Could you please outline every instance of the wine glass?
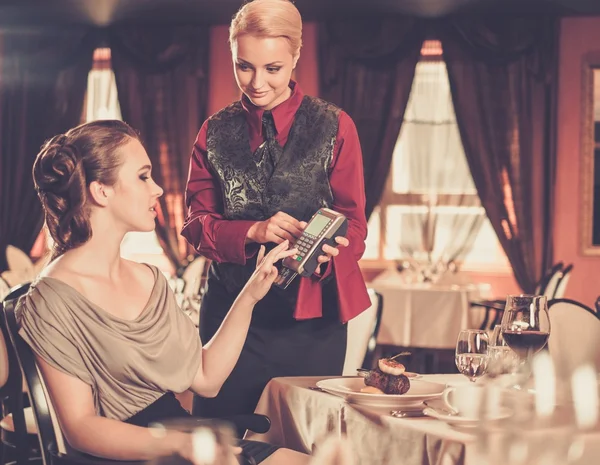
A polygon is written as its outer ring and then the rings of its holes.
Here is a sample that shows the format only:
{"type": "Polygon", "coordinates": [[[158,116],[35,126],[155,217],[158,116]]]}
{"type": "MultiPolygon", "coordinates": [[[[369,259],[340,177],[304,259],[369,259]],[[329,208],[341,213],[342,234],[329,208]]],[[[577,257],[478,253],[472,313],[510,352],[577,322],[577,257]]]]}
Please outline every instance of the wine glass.
{"type": "Polygon", "coordinates": [[[503,375],[512,374],[518,365],[519,361],[519,357],[508,345],[503,336],[501,329],[501,325],[495,325],[489,340],[488,355],[488,364],[487,375],[493,378],[503,375]]]}
{"type": "Polygon", "coordinates": [[[502,336],[508,345],[517,355],[521,362],[522,371],[525,376],[526,380],[530,378],[530,359],[546,345],[550,332],[550,323],[546,296],[524,295],[508,295],[501,325],[502,336]]]}
{"type": "Polygon", "coordinates": [[[523,360],[531,356],[539,351],[546,345],[550,332],[550,322],[548,313],[547,300],[546,296],[520,295],[516,296],[508,296],[501,324],[502,335],[508,346],[516,352],[519,357],[523,360]]]}
{"type": "Polygon", "coordinates": [[[486,373],[488,362],[488,336],[487,331],[470,329],[460,331],[457,341],[455,356],[455,362],[459,372],[468,377],[471,382],[475,382],[476,379],[482,376],[486,373]]]}

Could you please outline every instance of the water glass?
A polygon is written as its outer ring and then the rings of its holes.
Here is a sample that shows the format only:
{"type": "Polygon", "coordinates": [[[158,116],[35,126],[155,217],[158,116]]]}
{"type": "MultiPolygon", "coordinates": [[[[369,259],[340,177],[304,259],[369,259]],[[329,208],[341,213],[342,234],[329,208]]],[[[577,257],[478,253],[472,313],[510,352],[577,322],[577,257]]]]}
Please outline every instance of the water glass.
{"type": "Polygon", "coordinates": [[[489,340],[488,353],[488,365],[487,372],[488,376],[494,378],[498,376],[511,374],[515,372],[519,364],[519,357],[508,345],[504,339],[501,329],[501,325],[495,325],[489,340]]]}
{"type": "Polygon", "coordinates": [[[476,379],[482,376],[486,373],[488,364],[488,335],[486,331],[473,329],[467,329],[460,332],[457,340],[455,356],[455,362],[459,372],[468,377],[470,381],[475,382],[476,379]]]}

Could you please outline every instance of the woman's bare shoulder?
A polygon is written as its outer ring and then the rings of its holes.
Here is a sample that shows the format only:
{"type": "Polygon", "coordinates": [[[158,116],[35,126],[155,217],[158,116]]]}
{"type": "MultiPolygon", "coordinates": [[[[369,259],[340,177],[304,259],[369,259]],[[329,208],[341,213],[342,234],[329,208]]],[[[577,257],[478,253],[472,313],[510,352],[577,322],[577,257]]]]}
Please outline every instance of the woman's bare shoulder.
{"type": "Polygon", "coordinates": [[[66,282],[68,284],[72,285],[76,283],[78,276],[82,274],[83,270],[79,270],[73,267],[69,258],[65,256],[61,256],[51,262],[40,272],[39,276],[40,280],[46,277],[55,279],[66,282]]]}
{"type": "Polygon", "coordinates": [[[149,264],[136,262],[131,260],[123,259],[124,263],[128,268],[130,273],[139,281],[145,284],[153,285],[157,278],[160,273],[157,267],[149,264]]]}

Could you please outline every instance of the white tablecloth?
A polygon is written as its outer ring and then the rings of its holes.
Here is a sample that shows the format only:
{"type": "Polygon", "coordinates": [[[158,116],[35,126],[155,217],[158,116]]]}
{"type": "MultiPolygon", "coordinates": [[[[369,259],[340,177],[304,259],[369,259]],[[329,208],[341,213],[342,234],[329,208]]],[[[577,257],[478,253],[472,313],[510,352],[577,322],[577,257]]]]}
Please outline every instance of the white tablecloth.
{"type": "MultiPolygon", "coordinates": [[[[397,419],[388,415],[389,409],[378,409],[346,404],[344,399],[327,393],[309,390],[321,377],[296,377],[292,378],[275,378],[266,386],[255,412],[268,415],[272,423],[270,431],[263,435],[251,433],[245,439],[264,441],[308,453],[314,453],[326,436],[333,434],[347,437],[352,447],[358,465],[482,465],[476,454],[475,437],[468,429],[456,429],[441,421],[427,417],[397,419]]],[[[577,465],[597,465],[597,454],[600,450],[600,431],[585,437],[583,456],[573,463],[577,465]]],[[[450,385],[469,383],[462,375],[447,375],[425,375],[423,379],[450,385]]]]}
{"type": "Polygon", "coordinates": [[[486,297],[485,288],[471,284],[457,284],[449,285],[424,283],[404,284],[396,277],[392,276],[387,279],[377,279],[369,285],[381,294],[384,302],[382,319],[377,342],[381,344],[409,347],[416,347],[442,349],[454,349],[460,329],[478,328],[483,320],[484,310],[479,307],[472,309],[469,302],[486,297]]]}

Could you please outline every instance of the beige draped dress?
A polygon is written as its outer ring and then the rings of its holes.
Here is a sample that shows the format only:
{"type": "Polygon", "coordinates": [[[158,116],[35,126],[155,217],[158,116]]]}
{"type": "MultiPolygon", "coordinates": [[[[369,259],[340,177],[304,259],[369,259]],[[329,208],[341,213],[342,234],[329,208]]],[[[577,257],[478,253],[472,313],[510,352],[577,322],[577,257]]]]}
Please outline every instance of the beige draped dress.
{"type": "Polygon", "coordinates": [[[156,267],[148,265],[154,271],[155,283],[148,302],[139,316],[133,320],[124,320],[113,315],[91,302],[75,289],[61,280],[44,276],[33,284],[28,294],[22,297],[16,309],[21,328],[20,333],[38,356],[57,369],[90,385],[92,389],[97,413],[109,418],[126,420],[168,392],[179,393],[189,388],[199,367],[201,356],[201,344],[195,325],[179,308],[166,279],[156,267]]]}

